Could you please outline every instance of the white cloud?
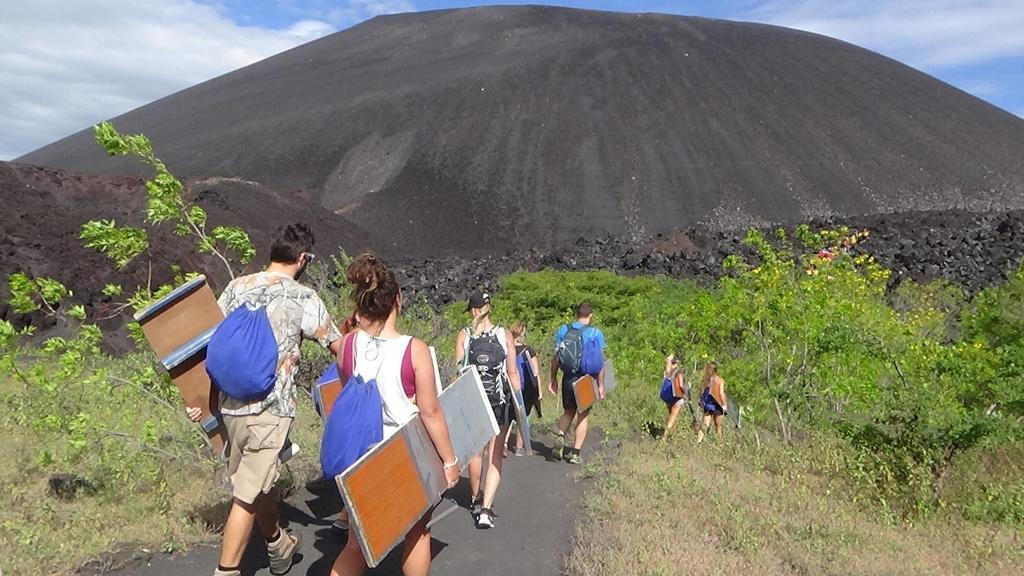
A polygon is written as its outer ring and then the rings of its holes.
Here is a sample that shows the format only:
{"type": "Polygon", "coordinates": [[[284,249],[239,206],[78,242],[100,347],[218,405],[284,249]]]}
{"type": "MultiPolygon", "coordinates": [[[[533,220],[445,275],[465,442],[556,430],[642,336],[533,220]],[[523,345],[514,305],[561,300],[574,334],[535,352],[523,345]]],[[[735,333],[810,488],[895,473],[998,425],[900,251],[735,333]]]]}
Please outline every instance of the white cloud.
{"type": "Polygon", "coordinates": [[[740,16],[746,19],[772,23],[831,36],[887,54],[917,67],[931,69],[976,64],[999,58],[1024,56],[1024,1],[1017,0],[800,0],[769,0],[758,4],[740,16]]]}
{"type": "Polygon", "coordinates": [[[333,32],[334,25],[310,17],[281,30],[237,26],[222,10],[190,0],[35,0],[26,3],[0,2],[0,77],[5,85],[0,92],[0,159],[9,159],[88,126],[184,88],[333,32]]]}

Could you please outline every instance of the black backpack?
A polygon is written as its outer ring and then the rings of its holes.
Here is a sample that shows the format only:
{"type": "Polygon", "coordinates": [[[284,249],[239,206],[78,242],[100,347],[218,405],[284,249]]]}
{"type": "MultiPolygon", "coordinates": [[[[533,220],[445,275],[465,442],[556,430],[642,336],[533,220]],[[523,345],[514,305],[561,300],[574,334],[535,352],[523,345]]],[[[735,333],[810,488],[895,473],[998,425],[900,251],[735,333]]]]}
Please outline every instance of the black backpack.
{"type": "Polygon", "coordinates": [[[499,405],[506,401],[507,378],[505,372],[505,362],[507,354],[504,343],[501,338],[505,336],[503,329],[496,327],[491,330],[483,333],[478,336],[473,336],[470,330],[466,329],[468,344],[463,366],[476,366],[485,390],[492,405],[499,405]]]}

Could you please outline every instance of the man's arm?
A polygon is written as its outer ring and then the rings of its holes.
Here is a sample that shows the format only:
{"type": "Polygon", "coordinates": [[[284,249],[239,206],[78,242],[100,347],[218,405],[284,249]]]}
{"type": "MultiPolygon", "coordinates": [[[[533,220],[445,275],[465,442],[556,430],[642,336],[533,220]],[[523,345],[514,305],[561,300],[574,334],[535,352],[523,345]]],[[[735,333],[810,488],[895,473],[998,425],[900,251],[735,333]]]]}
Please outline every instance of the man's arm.
{"type": "Polygon", "coordinates": [[[318,296],[316,296],[307,302],[303,310],[301,325],[301,333],[304,338],[318,342],[323,347],[329,349],[336,355],[340,346],[341,335],[322,301],[318,296]]]}

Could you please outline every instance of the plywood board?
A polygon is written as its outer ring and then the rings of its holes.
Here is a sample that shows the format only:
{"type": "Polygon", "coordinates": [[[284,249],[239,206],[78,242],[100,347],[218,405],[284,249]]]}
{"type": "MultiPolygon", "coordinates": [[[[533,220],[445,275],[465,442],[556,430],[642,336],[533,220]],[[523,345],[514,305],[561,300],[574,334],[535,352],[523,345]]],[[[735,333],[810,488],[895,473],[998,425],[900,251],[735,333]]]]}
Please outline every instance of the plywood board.
{"type": "Polygon", "coordinates": [[[526,455],[533,455],[532,446],[531,428],[522,391],[521,390],[512,392],[513,401],[517,414],[517,425],[521,436],[523,440],[523,445],[526,455]]]}
{"type": "Polygon", "coordinates": [[[455,453],[460,463],[465,464],[474,456],[479,453],[489,440],[498,434],[499,428],[476,368],[471,366],[441,393],[439,399],[449,430],[455,453]]]}
{"type": "Polygon", "coordinates": [[[576,396],[577,406],[577,411],[586,411],[609,394],[617,387],[617,382],[616,373],[613,365],[610,360],[606,360],[603,367],[602,371],[604,383],[604,397],[600,396],[600,392],[597,379],[589,375],[585,375],[573,383],[573,389],[576,396]]]}
{"type": "Polygon", "coordinates": [[[149,307],[135,314],[135,319],[139,322],[143,332],[157,356],[162,359],[166,357],[200,334],[216,326],[223,319],[223,315],[212,292],[202,275],[175,290],[149,307]]]}
{"type": "Polygon", "coordinates": [[[604,384],[604,392],[605,396],[611,393],[617,386],[617,380],[614,366],[610,360],[605,360],[602,371],[604,384]]]}
{"type": "Polygon", "coordinates": [[[336,362],[333,362],[325,371],[314,385],[312,389],[312,396],[315,409],[325,423],[328,418],[333,408],[334,404],[341,392],[343,387],[336,362]]]}
{"type": "Polygon", "coordinates": [[[588,410],[597,402],[597,385],[595,379],[589,375],[585,375],[573,383],[573,389],[576,399],[577,410],[581,412],[588,410]]]}
{"type": "Polygon", "coordinates": [[[200,407],[202,411],[201,426],[208,436],[215,453],[220,455],[225,441],[224,429],[219,420],[219,397],[205,370],[206,346],[213,331],[223,319],[223,315],[204,276],[198,276],[170,293],[134,316],[151,346],[181,394],[185,405],[200,407]]]}
{"type": "MultiPolygon", "coordinates": [[[[411,527],[439,501],[447,488],[442,463],[420,417],[417,416],[392,436],[376,446],[336,478],[343,500],[352,520],[351,526],[369,566],[374,567],[400,542],[411,527]]],[[[499,432],[476,368],[472,367],[445,389],[439,398],[455,452],[462,468],[499,432]]]]}
{"type": "Polygon", "coordinates": [[[443,388],[442,381],[441,381],[438,362],[435,348],[429,345],[428,349],[432,361],[434,374],[436,391],[439,397],[442,392],[443,388]]]}
{"type": "MultiPolygon", "coordinates": [[[[350,527],[355,529],[363,554],[369,566],[376,566],[404,537],[412,527],[429,509],[433,502],[421,479],[410,442],[407,426],[375,447],[339,477],[339,484],[350,520],[350,527]]],[[[418,417],[411,426],[423,426],[418,417]]],[[[417,434],[414,440],[422,441],[417,434]]]]}

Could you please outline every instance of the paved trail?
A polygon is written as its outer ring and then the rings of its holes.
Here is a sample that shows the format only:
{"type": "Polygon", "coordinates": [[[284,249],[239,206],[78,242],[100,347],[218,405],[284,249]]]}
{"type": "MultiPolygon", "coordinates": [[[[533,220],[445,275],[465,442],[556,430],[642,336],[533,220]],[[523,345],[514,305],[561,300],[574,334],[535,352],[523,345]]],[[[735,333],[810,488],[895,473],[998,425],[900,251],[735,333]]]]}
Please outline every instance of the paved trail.
{"type": "MultiPolygon", "coordinates": [[[[440,521],[433,529],[432,549],[434,558],[431,573],[440,576],[473,576],[498,573],[554,576],[564,573],[564,557],[569,549],[579,508],[582,484],[580,467],[550,460],[552,436],[534,438],[534,455],[506,458],[503,478],[494,507],[498,516],[494,530],[478,530],[474,527],[468,510],[469,498],[468,480],[463,478],[452,495],[462,508],[440,521]]],[[[333,531],[330,526],[338,506],[337,489],[330,485],[312,490],[303,490],[288,499],[282,507],[289,528],[301,532],[303,540],[301,559],[288,574],[318,576],[328,574],[332,563],[345,542],[345,537],[333,531]]],[[[147,564],[116,573],[120,576],[138,575],[155,576],[190,576],[211,574],[217,563],[219,547],[204,546],[176,556],[155,556],[147,564]]],[[[243,564],[243,575],[270,575],[264,545],[254,539],[248,548],[243,564]]],[[[382,565],[366,573],[373,576],[401,575],[399,548],[389,556],[382,565]]],[[[440,512],[452,504],[446,501],[439,506],[440,512]]],[[[593,439],[587,441],[588,450],[593,439]]]]}

